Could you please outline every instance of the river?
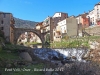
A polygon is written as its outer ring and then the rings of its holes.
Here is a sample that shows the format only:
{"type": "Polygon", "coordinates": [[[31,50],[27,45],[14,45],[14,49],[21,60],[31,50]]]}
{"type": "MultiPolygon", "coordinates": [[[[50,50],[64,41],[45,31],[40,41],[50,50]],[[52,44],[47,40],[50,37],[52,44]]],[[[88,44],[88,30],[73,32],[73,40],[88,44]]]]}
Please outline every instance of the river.
{"type": "Polygon", "coordinates": [[[71,61],[77,61],[84,62],[86,61],[82,59],[85,55],[86,53],[87,55],[88,49],[76,48],[70,48],[58,49],[44,48],[34,48],[33,53],[38,57],[41,59],[50,61],[54,59],[53,58],[59,59],[62,58],[64,60],[70,58],[71,61]]]}

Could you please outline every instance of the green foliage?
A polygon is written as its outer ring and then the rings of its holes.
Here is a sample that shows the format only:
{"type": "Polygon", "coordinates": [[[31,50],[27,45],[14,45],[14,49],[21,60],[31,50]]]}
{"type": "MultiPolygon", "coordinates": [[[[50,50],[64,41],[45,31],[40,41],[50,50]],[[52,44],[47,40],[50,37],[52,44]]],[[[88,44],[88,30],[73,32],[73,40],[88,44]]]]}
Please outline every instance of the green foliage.
{"type": "Polygon", "coordinates": [[[0,52],[2,50],[2,46],[0,44],[0,52]]]}
{"type": "Polygon", "coordinates": [[[82,38],[84,37],[78,38],[70,38],[67,40],[62,40],[61,42],[57,42],[51,43],[50,47],[53,48],[72,48],[81,47],[85,47],[89,48],[88,40],[89,42],[89,40],[100,39],[100,36],[93,36],[89,37],[86,37],[82,38]]]}
{"type": "Polygon", "coordinates": [[[4,41],[4,40],[1,36],[0,39],[0,52],[2,49],[2,44],[4,41]]]}
{"type": "Polygon", "coordinates": [[[46,41],[45,40],[44,46],[45,48],[49,48],[50,46],[50,42],[46,41]]]}
{"type": "Polygon", "coordinates": [[[10,46],[11,43],[7,41],[5,41],[5,44],[9,44],[10,46]]]}
{"type": "Polygon", "coordinates": [[[68,40],[69,38],[69,36],[65,35],[67,36],[63,36],[62,39],[64,40],[68,40]]]}
{"type": "Polygon", "coordinates": [[[47,34],[46,37],[46,42],[49,42],[50,44],[50,34],[47,34]]]}

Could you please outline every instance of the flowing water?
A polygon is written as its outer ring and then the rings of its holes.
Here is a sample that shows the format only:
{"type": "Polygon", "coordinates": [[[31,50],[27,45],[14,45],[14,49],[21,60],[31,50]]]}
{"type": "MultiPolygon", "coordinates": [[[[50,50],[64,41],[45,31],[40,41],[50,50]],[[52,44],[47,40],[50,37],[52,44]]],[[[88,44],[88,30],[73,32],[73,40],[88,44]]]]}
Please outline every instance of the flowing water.
{"type": "Polygon", "coordinates": [[[57,58],[58,59],[62,58],[63,60],[67,58],[70,58],[71,61],[77,61],[84,62],[86,61],[81,58],[83,57],[86,53],[87,55],[88,49],[76,48],[71,48],[61,49],[57,49],[43,48],[35,48],[33,51],[34,54],[41,59],[50,61],[54,59],[52,58],[57,58]]]}

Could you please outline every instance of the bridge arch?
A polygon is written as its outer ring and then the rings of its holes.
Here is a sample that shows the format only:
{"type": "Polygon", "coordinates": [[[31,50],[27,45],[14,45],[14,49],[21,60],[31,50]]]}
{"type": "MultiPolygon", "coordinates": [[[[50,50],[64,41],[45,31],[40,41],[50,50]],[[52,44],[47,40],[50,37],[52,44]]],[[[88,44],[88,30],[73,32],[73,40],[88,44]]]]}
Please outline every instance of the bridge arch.
{"type": "Polygon", "coordinates": [[[26,32],[31,32],[37,35],[40,39],[43,45],[44,43],[44,35],[42,35],[40,31],[35,29],[29,29],[19,28],[15,28],[14,31],[14,43],[17,44],[17,41],[21,34],[25,33],[26,32]]]}

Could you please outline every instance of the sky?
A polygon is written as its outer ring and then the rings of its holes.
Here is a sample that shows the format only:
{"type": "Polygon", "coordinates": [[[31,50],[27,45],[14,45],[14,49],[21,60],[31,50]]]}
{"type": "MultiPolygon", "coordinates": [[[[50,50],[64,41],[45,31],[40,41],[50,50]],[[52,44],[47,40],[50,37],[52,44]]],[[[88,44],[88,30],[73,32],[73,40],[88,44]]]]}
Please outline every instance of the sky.
{"type": "Polygon", "coordinates": [[[89,10],[93,10],[95,3],[96,5],[99,1],[100,3],[100,0],[0,0],[0,11],[7,12],[8,12],[12,13],[14,17],[19,18],[24,20],[28,20],[32,21],[41,22],[48,16],[52,16],[57,12],[63,12],[68,13],[69,16],[74,15],[76,16],[85,12],[88,12],[89,10]]]}

